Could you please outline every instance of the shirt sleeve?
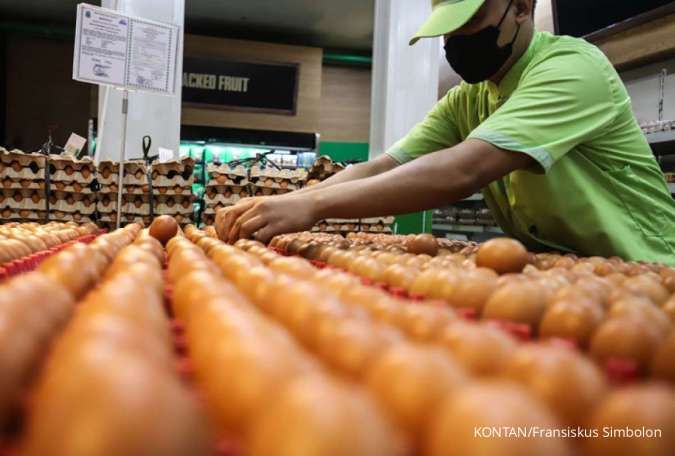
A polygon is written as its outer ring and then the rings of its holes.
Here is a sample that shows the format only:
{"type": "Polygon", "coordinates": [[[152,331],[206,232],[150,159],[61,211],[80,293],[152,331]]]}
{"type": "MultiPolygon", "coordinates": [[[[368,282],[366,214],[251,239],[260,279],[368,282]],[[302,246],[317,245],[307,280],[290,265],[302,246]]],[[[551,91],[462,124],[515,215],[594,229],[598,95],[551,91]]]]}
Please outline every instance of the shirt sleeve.
{"type": "Polygon", "coordinates": [[[460,87],[454,87],[445,97],[441,99],[427,115],[424,120],[415,126],[407,135],[392,146],[386,153],[400,164],[405,163],[426,154],[457,145],[460,140],[455,118],[452,108],[452,100],[457,97],[460,87]]]}
{"type": "Polygon", "coordinates": [[[562,49],[538,63],[524,73],[519,85],[507,101],[470,134],[469,138],[479,139],[488,142],[501,149],[525,153],[535,159],[546,173],[562,157],[573,148],[602,136],[612,124],[619,112],[619,102],[618,77],[605,57],[597,50],[562,49]]]}

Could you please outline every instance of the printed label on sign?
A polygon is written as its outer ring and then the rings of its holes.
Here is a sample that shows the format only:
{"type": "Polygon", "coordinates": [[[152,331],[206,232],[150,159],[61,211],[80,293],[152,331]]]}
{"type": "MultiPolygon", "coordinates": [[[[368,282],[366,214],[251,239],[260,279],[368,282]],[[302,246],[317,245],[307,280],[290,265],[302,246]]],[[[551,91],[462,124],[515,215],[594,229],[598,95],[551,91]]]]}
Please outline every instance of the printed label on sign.
{"type": "Polygon", "coordinates": [[[121,14],[115,11],[86,4],[78,4],[73,67],[73,79],[96,84],[100,84],[170,95],[175,93],[176,75],[176,61],[180,36],[180,28],[174,24],[163,23],[121,14]]]}
{"type": "Polygon", "coordinates": [[[86,143],[86,139],[74,133],[72,133],[69,138],[64,148],[65,155],[75,156],[81,151],[86,143]]]}

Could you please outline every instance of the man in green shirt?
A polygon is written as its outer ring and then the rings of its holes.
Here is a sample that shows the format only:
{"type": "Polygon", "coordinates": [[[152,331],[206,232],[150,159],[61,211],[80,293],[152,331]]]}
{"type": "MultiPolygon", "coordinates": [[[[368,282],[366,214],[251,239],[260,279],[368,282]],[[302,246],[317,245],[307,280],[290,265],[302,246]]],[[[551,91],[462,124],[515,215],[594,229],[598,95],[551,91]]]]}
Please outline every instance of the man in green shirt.
{"type": "Polygon", "coordinates": [[[536,0],[432,0],[433,13],[410,43],[422,38],[443,36],[448,61],[465,82],[451,90],[410,133],[379,158],[351,167],[316,186],[282,196],[248,199],[219,212],[216,224],[220,237],[231,242],[254,235],[263,242],[280,233],[306,230],[323,218],[354,218],[412,212],[446,205],[482,190],[486,203],[502,229],[534,250],[555,250],[675,264],[675,204],[647,142],[632,113],[630,99],[619,76],[601,51],[584,40],[534,31],[533,13],[536,0]]]}

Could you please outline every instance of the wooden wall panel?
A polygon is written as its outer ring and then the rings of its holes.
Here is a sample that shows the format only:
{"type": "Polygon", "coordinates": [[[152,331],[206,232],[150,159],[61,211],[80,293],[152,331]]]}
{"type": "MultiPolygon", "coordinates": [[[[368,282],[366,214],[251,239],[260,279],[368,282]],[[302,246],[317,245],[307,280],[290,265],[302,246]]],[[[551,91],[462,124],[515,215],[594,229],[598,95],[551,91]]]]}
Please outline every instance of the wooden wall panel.
{"type": "Polygon", "coordinates": [[[320,105],[322,76],[321,76],[323,51],[318,48],[303,47],[257,42],[226,39],[185,34],[184,56],[195,56],[231,59],[236,61],[298,63],[300,66],[296,116],[286,115],[268,114],[184,106],[182,112],[182,124],[219,127],[298,132],[317,132],[319,128],[320,105]]]}
{"type": "Polygon", "coordinates": [[[349,68],[333,66],[324,66],[321,99],[321,109],[319,131],[322,141],[368,142],[369,137],[371,90],[371,69],[349,68]]]}
{"type": "Polygon", "coordinates": [[[615,66],[622,70],[636,67],[675,55],[675,14],[671,14],[613,35],[597,39],[593,41],[608,57],[615,66]]]}

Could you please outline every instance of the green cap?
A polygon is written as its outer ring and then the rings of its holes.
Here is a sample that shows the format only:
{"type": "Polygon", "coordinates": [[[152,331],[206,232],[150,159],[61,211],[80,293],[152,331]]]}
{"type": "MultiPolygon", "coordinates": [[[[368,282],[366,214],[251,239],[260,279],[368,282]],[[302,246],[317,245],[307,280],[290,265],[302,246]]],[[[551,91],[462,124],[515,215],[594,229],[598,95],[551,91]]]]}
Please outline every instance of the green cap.
{"type": "Polygon", "coordinates": [[[431,0],[432,6],[432,12],[430,16],[410,41],[410,45],[414,44],[421,38],[428,38],[441,36],[452,32],[458,29],[467,23],[484,3],[486,0],[431,0]]]}

